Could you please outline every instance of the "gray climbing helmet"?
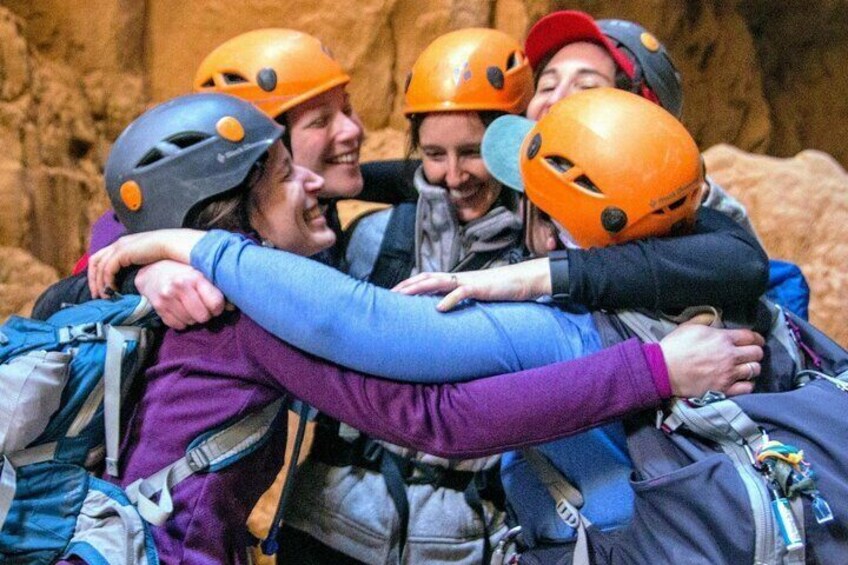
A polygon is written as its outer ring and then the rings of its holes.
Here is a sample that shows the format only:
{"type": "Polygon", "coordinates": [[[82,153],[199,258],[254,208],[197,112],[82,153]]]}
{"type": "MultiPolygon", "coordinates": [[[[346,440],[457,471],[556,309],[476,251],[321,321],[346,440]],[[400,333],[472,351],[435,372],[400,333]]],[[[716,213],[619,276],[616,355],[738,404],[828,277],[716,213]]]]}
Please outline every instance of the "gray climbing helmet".
{"type": "Polygon", "coordinates": [[[641,26],[631,21],[613,19],[597,20],[598,28],[612,41],[616,48],[623,52],[633,61],[635,69],[633,80],[635,93],[644,95],[642,89],[647,88],[654,94],[662,107],[679,118],[682,113],[683,97],[681,77],[663,45],[656,37],[641,26]]]}
{"type": "Polygon", "coordinates": [[[182,227],[192,210],[199,205],[241,185],[256,163],[283,134],[284,129],[250,103],[229,95],[206,93],[181,96],[157,106],[143,114],[127,127],[114,144],[105,167],[106,188],[117,216],[130,232],[182,227]]]}

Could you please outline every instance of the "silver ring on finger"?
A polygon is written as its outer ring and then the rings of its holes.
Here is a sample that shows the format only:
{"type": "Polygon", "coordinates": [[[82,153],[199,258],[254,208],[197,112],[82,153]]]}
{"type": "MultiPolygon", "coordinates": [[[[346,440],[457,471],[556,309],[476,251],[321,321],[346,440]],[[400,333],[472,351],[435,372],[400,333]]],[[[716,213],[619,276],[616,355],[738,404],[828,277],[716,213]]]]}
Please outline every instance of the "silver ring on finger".
{"type": "Polygon", "coordinates": [[[458,288],[459,284],[457,276],[454,274],[452,275],[451,275],[450,279],[454,287],[454,288],[458,288]]]}
{"type": "Polygon", "coordinates": [[[753,380],[755,377],[756,369],[755,364],[751,362],[746,362],[746,366],[748,370],[748,375],[746,380],[753,380]]]}

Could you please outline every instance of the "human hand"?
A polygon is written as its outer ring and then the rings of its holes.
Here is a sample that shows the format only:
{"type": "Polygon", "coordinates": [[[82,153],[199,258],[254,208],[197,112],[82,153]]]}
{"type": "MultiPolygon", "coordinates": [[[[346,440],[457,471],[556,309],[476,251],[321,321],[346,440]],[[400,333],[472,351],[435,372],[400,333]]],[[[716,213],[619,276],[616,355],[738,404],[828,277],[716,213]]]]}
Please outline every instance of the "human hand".
{"type": "Polygon", "coordinates": [[[672,393],[680,397],[699,397],[709,390],[722,392],[729,396],[753,392],[753,380],[760,374],[764,340],[761,335],[746,329],[718,329],[696,324],[683,324],[660,341],[668,370],[672,393]]]}
{"type": "Polygon", "coordinates": [[[170,259],[186,264],[190,263],[190,253],[194,246],[207,232],[184,229],[175,229],[140,233],[124,236],[112,244],[95,253],[89,260],[88,273],[89,288],[93,297],[106,297],[107,289],[114,288],[114,280],[117,273],[123,268],[132,265],[145,265],[166,259],[170,259]]]}
{"type": "Polygon", "coordinates": [[[479,271],[456,273],[421,273],[398,284],[392,290],[406,295],[421,294],[447,294],[437,306],[438,311],[445,312],[451,310],[460,302],[466,299],[474,299],[484,301],[529,301],[551,294],[550,270],[547,259],[535,259],[523,263],[479,271]]]}
{"type": "Polygon", "coordinates": [[[144,267],[136,275],[135,284],[140,293],[147,298],[165,325],[180,330],[194,324],[203,323],[222,314],[226,303],[224,295],[215,287],[198,271],[187,265],[169,260],[163,260],[144,267]]]}

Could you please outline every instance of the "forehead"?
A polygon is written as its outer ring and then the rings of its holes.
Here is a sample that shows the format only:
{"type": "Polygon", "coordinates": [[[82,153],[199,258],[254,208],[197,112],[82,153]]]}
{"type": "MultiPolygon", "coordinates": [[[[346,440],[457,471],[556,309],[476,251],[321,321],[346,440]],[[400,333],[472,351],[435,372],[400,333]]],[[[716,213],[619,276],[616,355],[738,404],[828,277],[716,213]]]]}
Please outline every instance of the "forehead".
{"type": "Polygon", "coordinates": [[[282,142],[283,141],[277,141],[269,147],[268,154],[268,163],[277,166],[285,166],[292,162],[292,158],[290,152],[282,142]]]}
{"type": "Polygon", "coordinates": [[[599,73],[609,77],[614,76],[616,68],[614,61],[607,51],[599,45],[591,42],[575,42],[562,47],[545,66],[542,74],[553,72],[559,72],[565,69],[576,69],[599,73]]]}
{"type": "Polygon", "coordinates": [[[317,95],[291,108],[288,113],[292,120],[296,120],[300,116],[308,112],[328,108],[335,109],[340,108],[347,104],[349,100],[349,96],[344,85],[339,85],[327,91],[317,95]]]}
{"type": "Polygon", "coordinates": [[[420,140],[422,145],[457,145],[480,144],[485,130],[485,126],[476,112],[436,112],[427,115],[422,121],[420,129],[420,140]]]}

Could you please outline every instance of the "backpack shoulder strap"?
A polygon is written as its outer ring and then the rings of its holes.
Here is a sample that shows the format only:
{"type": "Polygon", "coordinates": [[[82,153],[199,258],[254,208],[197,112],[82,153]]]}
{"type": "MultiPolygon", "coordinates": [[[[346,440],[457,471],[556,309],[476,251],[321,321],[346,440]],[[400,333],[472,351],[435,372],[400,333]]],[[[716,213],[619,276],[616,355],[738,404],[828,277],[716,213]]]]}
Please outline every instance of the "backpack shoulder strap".
{"type": "Polygon", "coordinates": [[[522,449],[521,454],[527,461],[556,504],[556,511],[560,518],[577,533],[577,541],[574,549],[572,565],[589,565],[591,561],[588,548],[588,536],[587,529],[592,523],[578,510],[584,503],[583,497],[579,490],[567,480],[565,476],[540,452],[533,448],[522,449]]]}
{"type": "Polygon", "coordinates": [[[415,232],[415,226],[417,207],[417,202],[406,202],[397,205],[393,208],[370,279],[372,283],[385,288],[391,288],[408,277],[411,273],[414,266],[415,232]]]}
{"type": "Polygon", "coordinates": [[[163,525],[173,511],[171,492],[174,486],[198,472],[214,472],[230,465],[256,450],[267,437],[269,431],[276,427],[276,422],[287,414],[288,406],[282,398],[222,429],[211,431],[199,437],[192,443],[183,457],[161,469],[150,477],[137,480],[126,488],[128,499],[137,505],[139,513],[146,521],[158,526],[163,525]],[[158,503],[152,500],[159,494],[158,503]]]}
{"type": "Polygon", "coordinates": [[[122,401],[133,379],[138,372],[149,350],[149,342],[145,328],[138,326],[107,326],[106,337],[106,350],[103,379],[103,403],[105,442],[105,472],[112,476],[118,476],[118,462],[120,438],[120,417],[122,401]],[[139,361],[126,371],[124,367],[129,345],[134,342],[135,346],[139,361]]]}

